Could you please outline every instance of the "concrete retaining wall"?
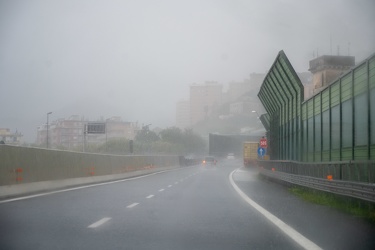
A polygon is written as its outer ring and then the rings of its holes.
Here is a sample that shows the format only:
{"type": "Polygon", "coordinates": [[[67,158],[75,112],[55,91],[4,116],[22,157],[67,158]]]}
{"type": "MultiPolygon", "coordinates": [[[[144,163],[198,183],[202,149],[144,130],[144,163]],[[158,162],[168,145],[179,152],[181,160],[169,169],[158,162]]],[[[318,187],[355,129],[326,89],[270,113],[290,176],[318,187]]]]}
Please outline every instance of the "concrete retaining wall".
{"type": "Polygon", "coordinates": [[[154,172],[165,169],[169,169],[179,167],[179,160],[178,156],[126,156],[82,153],[12,146],[8,145],[0,145],[0,197],[5,196],[22,194],[26,191],[33,192],[70,186],[118,179],[154,172]],[[14,190],[23,190],[22,192],[14,190]]]}

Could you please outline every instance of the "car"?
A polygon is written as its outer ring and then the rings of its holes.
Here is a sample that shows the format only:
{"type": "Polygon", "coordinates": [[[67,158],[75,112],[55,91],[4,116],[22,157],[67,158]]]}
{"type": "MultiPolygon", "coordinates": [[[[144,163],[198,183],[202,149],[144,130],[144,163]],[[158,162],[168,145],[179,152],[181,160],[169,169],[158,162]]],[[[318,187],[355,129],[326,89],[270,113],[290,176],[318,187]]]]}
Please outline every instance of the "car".
{"type": "Polygon", "coordinates": [[[207,158],[206,156],[202,162],[203,165],[216,165],[217,161],[214,157],[210,156],[207,156],[207,158]]]}

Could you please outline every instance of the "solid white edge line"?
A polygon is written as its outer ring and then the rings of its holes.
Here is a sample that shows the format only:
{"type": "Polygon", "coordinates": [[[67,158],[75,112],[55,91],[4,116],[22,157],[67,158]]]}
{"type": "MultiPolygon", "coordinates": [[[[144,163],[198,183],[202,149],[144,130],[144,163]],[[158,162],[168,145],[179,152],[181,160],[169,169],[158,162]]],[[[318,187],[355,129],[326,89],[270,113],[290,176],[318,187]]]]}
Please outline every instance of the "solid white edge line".
{"type": "Polygon", "coordinates": [[[98,227],[103,224],[112,219],[110,217],[106,217],[104,218],[103,218],[100,220],[88,226],[88,228],[94,228],[98,227]]]}
{"type": "Polygon", "coordinates": [[[235,183],[233,179],[233,174],[238,170],[236,169],[230,173],[229,178],[230,183],[240,196],[249,204],[275,225],[288,236],[305,249],[323,249],[316,245],[316,244],[305,237],[290,226],[269,212],[254,201],[245,194],[235,183]]]}
{"type": "Polygon", "coordinates": [[[127,208],[132,208],[140,204],[138,203],[134,203],[132,204],[127,206],[127,208]]]}
{"type": "Polygon", "coordinates": [[[154,197],[154,195],[150,195],[145,198],[149,199],[151,198],[154,197]]]}
{"type": "MultiPolygon", "coordinates": [[[[172,169],[170,170],[166,170],[148,174],[146,175],[139,176],[113,181],[106,182],[81,186],[72,188],[65,189],[54,191],[48,192],[32,195],[25,196],[16,198],[8,199],[0,201],[0,204],[5,203],[16,201],[44,196],[53,194],[60,193],[77,190],[87,188],[104,185],[114,184],[115,183],[133,180],[146,177],[171,171],[175,171],[176,169],[172,169]]],[[[177,167],[177,170],[181,170],[179,169],[177,167]]]]}

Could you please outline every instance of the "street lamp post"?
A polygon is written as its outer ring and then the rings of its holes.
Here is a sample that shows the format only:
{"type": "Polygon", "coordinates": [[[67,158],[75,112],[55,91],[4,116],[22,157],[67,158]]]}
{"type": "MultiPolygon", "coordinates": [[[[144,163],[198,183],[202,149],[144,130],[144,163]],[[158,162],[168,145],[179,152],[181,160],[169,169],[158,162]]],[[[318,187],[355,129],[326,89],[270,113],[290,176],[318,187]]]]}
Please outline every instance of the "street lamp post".
{"type": "Polygon", "coordinates": [[[258,120],[260,117],[260,116],[257,111],[253,110],[252,109],[252,113],[256,113],[257,115],[258,120]]]}
{"type": "Polygon", "coordinates": [[[46,141],[46,146],[47,150],[49,146],[49,139],[48,135],[49,129],[49,115],[53,113],[52,112],[48,112],[47,115],[47,126],[46,141]]]}
{"type": "Polygon", "coordinates": [[[152,124],[149,124],[142,126],[142,129],[145,130],[149,130],[149,126],[153,125],[152,124]]]}
{"type": "Polygon", "coordinates": [[[151,149],[150,149],[151,147],[149,141],[149,136],[148,138],[149,130],[149,126],[153,125],[151,124],[150,124],[143,126],[142,129],[145,134],[144,135],[146,139],[146,148],[147,152],[145,153],[150,153],[151,149]]]}
{"type": "Polygon", "coordinates": [[[257,117],[257,128],[259,125],[259,123],[262,123],[260,119],[260,115],[259,114],[256,110],[252,110],[252,113],[256,113],[257,117]]]}

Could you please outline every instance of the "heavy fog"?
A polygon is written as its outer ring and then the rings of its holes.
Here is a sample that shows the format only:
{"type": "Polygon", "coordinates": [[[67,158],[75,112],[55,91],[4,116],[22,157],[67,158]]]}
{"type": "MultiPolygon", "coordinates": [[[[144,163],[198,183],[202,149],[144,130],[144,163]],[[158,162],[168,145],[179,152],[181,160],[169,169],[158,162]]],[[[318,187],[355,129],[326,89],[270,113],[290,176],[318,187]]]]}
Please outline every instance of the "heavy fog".
{"type": "Polygon", "coordinates": [[[181,1],[168,0],[150,1],[100,1],[86,0],[52,1],[32,0],[28,1],[0,0],[0,127],[23,133],[25,142],[35,141],[37,126],[46,122],[46,112],[53,112],[49,120],[67,117],[76,114],[94,120],[102,117],[121,116],[123,120],[149,124],[163,128],[175,125],[175,109],[177,100],[189,97],[189,85],[195,83],[201,84],[209,80],[223,84],[248,78],[250,73],[265,73],[271,66],[278,52],[283,49],[298,72],[308,71],[308,61],[319,55],[328,54],[353,55],[357,63],[375,52],[375,2],[371,0],[352,1],[348,0],[318,1],[285,0],[273,1],[203,1],[199,0],[181,1]]]}

